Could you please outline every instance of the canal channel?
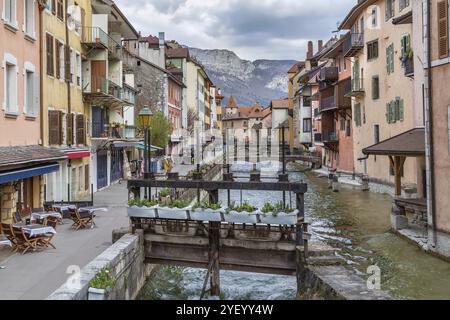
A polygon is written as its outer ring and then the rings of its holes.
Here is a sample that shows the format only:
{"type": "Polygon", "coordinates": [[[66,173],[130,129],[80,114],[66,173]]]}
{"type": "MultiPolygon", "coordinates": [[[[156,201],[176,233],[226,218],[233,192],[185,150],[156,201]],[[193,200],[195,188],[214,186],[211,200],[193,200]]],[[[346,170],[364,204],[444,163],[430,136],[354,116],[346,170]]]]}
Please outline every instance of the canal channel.
{"type": "MultiPolygon", "coordinates": [[[[398,299],[450,299],[450,264],[423,252],[419,248],[390,231],[390,213],[392,200],[390,196],[368,192],[363,192],[348,186],[342,186],[337,194],[328,189],[327,179],[320,178],[313,172],[302,173],[298,172],[290,172],[290,181],[298,181],[302,180],[308,184],[308,192],[305,196],[306,219],[310,224],[313,239],[322,241],[337,249],[337,254],[344,259],[347,266],[365,278],[368,266],[377,265],[381,270],[381,288],[398,299]]],[[[296,282],[294,277],[256,274],[230,271],[221,271],[222,299],[252,299],[261,300],[294,299],[296,292],[296,282]]],[[[142,291],[140,299],[198,299],[201,291],[206,270],[164,266],[159,269],[142,291]]],[[[261,207],[266,201],[275,202],[282,200],[282,192],[243,191],[233,191],[231,195],[232,200],[238,202],[242,200],[261,207]]],[[[226,203],[226,191],[220,194],[221,203],[226,203]]],[[[236,175],[245,176],[248,172],[235,172],[236,175]]],[[[291,199],[287,193],[286,200],[291,199]]]]}

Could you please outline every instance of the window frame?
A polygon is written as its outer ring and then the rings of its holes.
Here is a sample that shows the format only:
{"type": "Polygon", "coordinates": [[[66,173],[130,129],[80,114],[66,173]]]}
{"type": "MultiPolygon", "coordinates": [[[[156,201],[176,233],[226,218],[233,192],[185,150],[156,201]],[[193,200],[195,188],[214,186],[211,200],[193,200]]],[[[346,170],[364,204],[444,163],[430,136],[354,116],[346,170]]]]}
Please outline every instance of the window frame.
{"type": "Polygon", "coordinates": [[[3,109],[7,115],[18,115],[19,110],[18,101],[18,62],[16,57],[9,53],[5,53],[3,63],[3,71],[4,92],[2,105],[3,109]],[[9,75],[13,76],[12,80],[9,80],[9,75]],[[11,89],[9,86],[11,83],[13,86],[11,89]],[[8,71],[10,67],[13,71],[8,71]]]}
{"type": "Polygon", "coordinates": [[[304,118],[303,120],[303,124],[302,129],[303,133],[311,133],[312,131],[312,119],[310,118],[304,118]],[[309,129],[309,130],[306,129],[310,128],[309,129]]]}
{"type": "Polygon", "coordinates": [[[367,42],[367,60],[370,61],[377,59],[379,56],[379,42],[377,38],[376,40],[374,40],[367,42]]]}
{"type": "Polygon", "coordinates": [[[23,70],[24,78],[24,103],[23,110],[24,114],[28,117],[37,117],[39,114],[39,107],[38,103],[39,95],[39,80],[36,67],[32,63],[27,61],[24,65],[24,72],[23,70]],[[28,76],[30,73],[32,76],[32,83],[31,102],[31,106],[29,99],[30,98],[28,76]]]}
{"type": "Polygon", "coordinates": [[[24,2],[24,11],[22,27],[25,35],[26,36],[34,40],[36,40],[36,27],[35,29],[36,21],[35,11],[36,1],[34,0],[23,0],[24,2]],[[27,25],[28,16],[30,13],[27,9],[28,5],[31,1],[31,19],[30,26],[27,25]],[[30,31],[26,26],[31,27],[30,31]]]}
{"type": "Polygon", "coordinates": [[[18,25],[17,12],[17,0],[3,0],[2,17],[2,19],[5,25],[13,29],[13,31],[18,31],[19,29],[18,25]],[[8,10],[6,9],[6,5],[7,1],[10,5],[9,6],[9,10],[8,10]],[[9,17],[7,17],[6,14],[9,11],[9,17]]]}

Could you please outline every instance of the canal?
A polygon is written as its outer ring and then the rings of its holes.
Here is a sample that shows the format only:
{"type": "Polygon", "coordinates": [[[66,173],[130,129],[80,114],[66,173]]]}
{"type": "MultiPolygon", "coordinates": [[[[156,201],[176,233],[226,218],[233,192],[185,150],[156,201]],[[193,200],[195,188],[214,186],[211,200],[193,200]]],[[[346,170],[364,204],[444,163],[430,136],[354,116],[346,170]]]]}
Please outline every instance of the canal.
{"type": "MultiPolygon", "coordinates": [[[[290,172],[290,181],[298,181],[302,180],[308,184],[308,192],[305,196],[306,219],[311,224],[310,228],[313,238],[324,242],[337,249],[337,254],[345,260],[347,267],[352,269],[365,278],[367,266],[376,265],[381,269],[382,289],[399,299],[450,299],[450,264],[427,254],[411,243],[390,232],[390,220],[391,198],[386,195],[360,191],[351,187],[341,186],[340,192],[334,193],[327,188],[327,179],[319,178],[312,172],[306,173],[290,172]]],[[[223,299],[252,299],[261,300],[294,299],[296,292],[296,282],[294,277],[256,274],[230,271],[221,271],[221,287],[223,299]]],[[[201,291],[206,270],[166,266],[161,268],[142,290],[141,299],[198,299],[201,291]]],[[[266,201],[275,202],[282,200],[282,192],[243,191],[242,200],[258,206],[263,206],[266,201]]],[[[232,201],[240,202],[241,197],[240,191],[232,191],[232,201]]],[[[226,192],[222,192],[220,196],[222,203],[226,203],[226,192]]],[[[238,176],[246,176],[245,172],[238,172],[238,176]]]]}

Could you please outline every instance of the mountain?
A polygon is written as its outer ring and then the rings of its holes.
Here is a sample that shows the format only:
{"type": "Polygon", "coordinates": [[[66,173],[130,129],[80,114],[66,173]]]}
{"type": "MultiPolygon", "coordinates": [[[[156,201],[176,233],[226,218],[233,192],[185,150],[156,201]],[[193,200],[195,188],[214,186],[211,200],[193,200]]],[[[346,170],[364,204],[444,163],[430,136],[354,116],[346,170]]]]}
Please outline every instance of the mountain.
{"type": "Polygon", "coordinates": [[[288,94],[287,71],[298,61],[292,60],[259,60],[251,61],[240,59],[234,52],[227,50],[206,50],[195,48],[189,48],[190,54],[194,57],[205,67],[206,71],[213,82],[217,87],[221,88],[222,94],[227,98],[232,94],[239,105],[250,105],[258,101],[264,106],[268,106],[271,99],[287,98],[288,94]]]}

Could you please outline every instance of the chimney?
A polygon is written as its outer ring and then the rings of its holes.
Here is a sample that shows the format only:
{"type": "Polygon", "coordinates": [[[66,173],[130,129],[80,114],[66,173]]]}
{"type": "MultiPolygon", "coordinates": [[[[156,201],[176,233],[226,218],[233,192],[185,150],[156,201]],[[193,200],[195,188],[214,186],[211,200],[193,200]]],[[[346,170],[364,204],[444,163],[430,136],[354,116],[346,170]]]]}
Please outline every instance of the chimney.
{"type": "Polygon", "coordinates": [[[318,52],[320,52],[323,48],[323,41],[322,40],[318,40],[318,52]]]}
{"type": "Polygon", "coordinates": [[[165,43],[165,33],[163,32],[159,32],[159,44],[160,48],[164,47],[165,43]]]}
{"type": "Polygon", "coordinates": [[[313,55],[313,43],[312,41],[308,41],[307,59],[312,59],[313,55]]]}

